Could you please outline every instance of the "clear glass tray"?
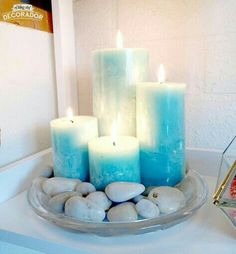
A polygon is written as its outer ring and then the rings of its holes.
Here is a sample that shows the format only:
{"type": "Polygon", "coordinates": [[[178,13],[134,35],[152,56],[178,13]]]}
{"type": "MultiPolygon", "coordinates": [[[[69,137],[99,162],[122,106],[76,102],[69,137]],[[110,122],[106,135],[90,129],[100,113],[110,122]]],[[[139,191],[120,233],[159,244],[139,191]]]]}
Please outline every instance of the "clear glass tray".
{"type": "Polygon", "coordinates": [[[208,191],[207,185],[203,177],[193,170],[189,170],[185,179],[191,180],[190,181],[186,190],[188,196],[186,206],[175,212],[167,215],[162,215],[156,218],[139,220],[132,222],[101,222],[97,223],[86,221],[82,221],[74,219],[65,215],[51,212],[47,207],[47,203],[50,198],[41,190],[41,183],[42,179],[39,178],[34,180],[28,192],[28,202],[35,212],[37,214],[41,217],[61,227],[81,232],[105,236],[136,234],[140,234],[168,228],[177,224],[185,220],[192,215],[206,202],[208,191]]]}

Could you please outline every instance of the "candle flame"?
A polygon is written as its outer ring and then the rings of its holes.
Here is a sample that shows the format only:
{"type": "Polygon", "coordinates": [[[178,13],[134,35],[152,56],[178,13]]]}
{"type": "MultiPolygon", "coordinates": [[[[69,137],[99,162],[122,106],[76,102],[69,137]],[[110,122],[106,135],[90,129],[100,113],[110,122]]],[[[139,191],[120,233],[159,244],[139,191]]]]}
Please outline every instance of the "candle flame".
{"type": "Polygon", "coordinates": [[[114,120],[112,124],[112,136],[111,134],[112,138],[112,142],[115,147],[117,140],[117,121],[114,120]]]}
{"type": "Polygon", "coordinates": [[[67,118],[71,121],[73,122],[73,119],[72,121],[73,117],[73,112],[71,107],[70,106],[67,110],[67,118]]]}
{"type": "Polygon", "coordinates": [[[160,83],[164,83],[166,80],[165,70],[163,65],[162,63],[159,67],[158,72],[158,82],[160,83]]]}
{"type": "Polygon", "coordinates": [[[116,40],[116,47],[120,49],[121,48],[123,48],[123,37],[121,32],[120,31],[120,30],[117,31],[116,40]]]}

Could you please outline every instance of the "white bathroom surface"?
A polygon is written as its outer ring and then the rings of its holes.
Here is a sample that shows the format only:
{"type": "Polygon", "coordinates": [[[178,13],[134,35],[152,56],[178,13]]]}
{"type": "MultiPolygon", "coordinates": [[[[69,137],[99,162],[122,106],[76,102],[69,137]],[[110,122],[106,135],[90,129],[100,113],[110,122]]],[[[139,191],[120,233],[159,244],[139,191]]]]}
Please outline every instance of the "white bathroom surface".
{"type": "Polygon", "coordinates": [[[189,253],[193,254],[206,253],[213,253],[236,254],[236,230],[218,209],[212,204],[211,197],[215,187],[216,178],[208,175],[206,178],[209,186],[209,196],[208,201],[195,215],[184,222],[168,229],[147,234],[139,235],[108,237],[103,237],[87,234],[68,231],[58,227],[39,217],[33,212],[27,202],[27,192],[24,192],[4,203],[0,205],[0,240],[12,243],[46,253],[99,253],[103,254],[128,253],[173,253],[189,253]]]}

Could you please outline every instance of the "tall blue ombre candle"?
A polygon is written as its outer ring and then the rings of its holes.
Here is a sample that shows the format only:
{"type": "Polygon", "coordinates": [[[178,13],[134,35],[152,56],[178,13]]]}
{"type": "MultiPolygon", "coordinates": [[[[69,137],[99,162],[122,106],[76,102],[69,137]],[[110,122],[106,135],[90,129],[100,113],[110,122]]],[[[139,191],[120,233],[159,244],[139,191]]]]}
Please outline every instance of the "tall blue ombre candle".
{"type": "Polygon", "coordinates": [[[139,143],[137,138],[130,136],[116,136],[113,131],[113,136],[104,136],[93,140],[89,142],[89,149],[90,181],[96,188],[98,190],[102,190],[110,183],[118,181],[133,182],[140,182],[140,162],[139,143]]]}
{"type": "Polygon", "coordinates": [[[54,175],[63,177],[79,179],[83,181],[88,180],[89,169],[88,154],[88,141],[98,137],[98,129],[97,118],[90,116],[74,116],[69,112],[67,117],[56,119],[51,121],[51,133],[53,153],[54,169],[54,175]]]}
{"type": "Polygon", "coordinates": [[[138,48],[123,48],[122,38],[120,32],[117,33],[117,48],[97,50],[93,52],[93,113],[98,118],[99,130],[99,136],[105,136],[110,135],[112,124],[117,118],[119,116],[121,124],[118,128],[118,135],[125,135],[136,136],[136,83],[146,81],[148,77],[148,52],[146,49],[138,48]]]}
{"type": "Polygon", "coordinates": [[[174,186],[183,179],[185,172],[185,119],[184,121],[185,111],[184,107],[185,89],[186,85],[179,83],[165,83],[164,70],[162,65],[159,70],[159,82],[153,83],[141,83],[137,85],[137,136],[140,142],[141,179],[143,184],[147,186],[165,185],[174,186]]]}

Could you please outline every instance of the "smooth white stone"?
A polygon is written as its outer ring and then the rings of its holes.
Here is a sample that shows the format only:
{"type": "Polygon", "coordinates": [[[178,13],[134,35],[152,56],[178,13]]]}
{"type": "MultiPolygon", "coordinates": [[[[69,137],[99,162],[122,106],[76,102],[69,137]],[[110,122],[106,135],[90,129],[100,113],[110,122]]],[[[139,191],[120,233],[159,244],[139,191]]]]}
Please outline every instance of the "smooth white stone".
{"type": "Polygon", "coordinates": [[[74,191],[76,187],[77,184],[81,182],[79,179],[71,179],[60,177],[52,177],[54,178],[50,178],[43,182],[42,187],[43,191],[48,195],[53,196],[62,192],[70,191],[74,191]]]}
{"type": "Polygon", "coordinates": [[[136,205],[136,209],[139,215],[143,217],[144,218],[148,219],[158,217],[160,213],[159,209],[156,204],[155,204],[151,201],[147,199],[141,199],[136,205]]]}
{"type": "Polygon", "coordinates": [[[79,183],[76,187],[76,191],[82,194],[82,196],[87,196],[88,194],[96,191],[96,189],[93,184],[92,184],[88,182],[83,182],[79,183]]]}
{"type": "Polygon", "coordinates": [[[114,202],[123,202],[131,199],[137,196],[142,193],[145,189],[144,185],[138,183],[128,182],[112,182],[114,183],[110,183],[105,189],[105,192],[109,199],[113,201],[114,202]]]}
{"type": "Polygon", "coordinates": [[[65,204],[68,199],[74,196],[81,196],[81,194],[76,192],[66,192],[55,195],[51,198],[48,203],[49,208],[54,212],[61,213],[65,212],[64,211],[65,204]]]}
{"type": "Polygon", "coordinates": [[[104,192],[100,191],[95,191],[97,192],[93,192],[89,194],[86,198],[87,199],[96,204],[100,207],[105,210],[105,211],[109,209],[112,204],[112,203],[108,198],[104,192]]]}
{"type": "Polygon", "coordinates": [[[135,204],[139,202],[141,200],[145,198],[147,198],[143,195],[141,194],[137,196],[132,199],[132,203],[133,201],[135,204]]]}
{"type": "Polygon", "coordinates": [[[67,200],[65,204],[65,214],[67,215],[83,221],[87,221],[102,222],[105,217],[105,211],[94,203],[87,199],[82,197],[75,196],[67,200]]]}
{"type": "Polygon", "coordinates": [[[195,189],[196,191],[196,183],[193,177],[189,176],[184,179],[178,184],[175,187],[179,189],[184,195],[186,199],[187,200],[189,200],[193,197],[194,193],[195,189]]]}
{"type": "Polygon", "coordinates": [[[125,202],[111,208],[108,212],[107,215],[108,220],[111,222],[119,222],[130,221],[134,221],[138,219],[138,215],[136,209],[135,210],[135,205],[131,202],[125,202]]]}
{"type": "Polygon", "coordinates": [[[166,214],[174,212],[181,208],[185,205],[186,201],[184,194],[179,190],[177,188],[165,186],[160,186],[162,187],[157,187],[151,190],[148,196],[148,199],[152,201],[153,203],[157,204],[161,213],[166,213],[166,214]]]}

